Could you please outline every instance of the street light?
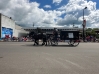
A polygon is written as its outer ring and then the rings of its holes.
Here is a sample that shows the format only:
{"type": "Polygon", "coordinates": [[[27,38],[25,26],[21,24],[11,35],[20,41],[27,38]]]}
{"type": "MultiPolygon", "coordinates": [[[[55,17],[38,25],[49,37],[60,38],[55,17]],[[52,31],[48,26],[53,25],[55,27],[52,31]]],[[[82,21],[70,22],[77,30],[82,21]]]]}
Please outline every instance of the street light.
{"type": "Polygon", "coordinates": [[[73,22],[73,29],[75,25],[74,24],[73,22]]]}
{"type": "Polygon", "coordinates": [[[85,26],[84,21],[84,10],[88,8],[86,6],[83,10],[83,25],[82,23],[83,29],[83,40],[85,43],[85,35],[84,30],[85,26]]]}
{"type": "Polygon", "coordinates": [[[34,27],[34,22],[33,24],[33,29],[34,27]]]}

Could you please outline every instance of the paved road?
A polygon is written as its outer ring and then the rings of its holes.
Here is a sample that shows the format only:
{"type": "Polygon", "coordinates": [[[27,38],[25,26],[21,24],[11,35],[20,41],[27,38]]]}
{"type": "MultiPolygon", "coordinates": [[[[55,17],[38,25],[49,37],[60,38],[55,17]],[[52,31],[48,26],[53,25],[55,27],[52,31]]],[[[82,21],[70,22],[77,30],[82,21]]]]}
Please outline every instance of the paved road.
{"type": "Polygon", "coordinates": [[[42,46],[33,46],[31,42],[0,42],[0,74],[99,74],[99,43],[80,43],[80,45],[76,47],[71,47],[63,45],[65,43],[60,43],[60,46],[42,46]]]}

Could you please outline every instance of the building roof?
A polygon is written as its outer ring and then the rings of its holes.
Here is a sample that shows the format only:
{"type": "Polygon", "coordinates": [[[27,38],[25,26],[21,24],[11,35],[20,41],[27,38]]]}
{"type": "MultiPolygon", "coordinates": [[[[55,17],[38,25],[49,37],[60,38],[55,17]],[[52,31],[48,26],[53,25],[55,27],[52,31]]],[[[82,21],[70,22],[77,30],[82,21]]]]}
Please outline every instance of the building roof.
{"type": "Polygon", "coordinates": [[[15,22],[14,18],[13,20],[12,17],[9,17],[1,13],[0,12],[1,16],[2,16],[6,17],[10,19],[15,22]]]}
{"type": "Polygon", "coordinates": [[[36,28],[45,29],[55,29],[53,28],[62,29],[83,29],[81,28],[75,28],[63,27],[24,27],[21,29],[38,29],[36,28]]]}

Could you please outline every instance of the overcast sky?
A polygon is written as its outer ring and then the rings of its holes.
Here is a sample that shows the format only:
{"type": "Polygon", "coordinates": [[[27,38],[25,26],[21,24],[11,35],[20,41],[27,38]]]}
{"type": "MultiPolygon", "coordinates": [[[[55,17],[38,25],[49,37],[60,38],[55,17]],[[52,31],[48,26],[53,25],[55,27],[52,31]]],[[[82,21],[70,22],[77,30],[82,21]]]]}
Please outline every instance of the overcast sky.
{"type": "Polygon", "coordinates": [[[85,6],[86,7],[88,8],[84,10],[86,22],[87,27],[98,28],[99,28],[99,0],[0,0],[0,13],[1,13],[9,17],[12,17],[16,22],[18,24],[22,26],[28,27],[32,27],[34,22],[34,26],[38,26],[43,27],[41,26],[49,27],[62,26],[71,27],[73,24],[74,22],[75,26],[81,27],[82,26],[83,16],[82,18],[83,14],[83,10],[85,6]]]}

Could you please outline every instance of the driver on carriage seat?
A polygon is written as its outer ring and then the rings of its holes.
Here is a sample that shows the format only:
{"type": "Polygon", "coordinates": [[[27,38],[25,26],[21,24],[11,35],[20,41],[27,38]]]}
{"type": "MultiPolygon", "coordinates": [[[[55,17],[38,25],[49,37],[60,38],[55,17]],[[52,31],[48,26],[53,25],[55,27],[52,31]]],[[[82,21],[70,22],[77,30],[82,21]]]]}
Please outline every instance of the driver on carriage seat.
{"type": "Polygon", "coordinates": [[[57,39],[58,37],[58,32],[57,28],[54,28],[53,35],[54,35],[54,39],[57,39]]]}

